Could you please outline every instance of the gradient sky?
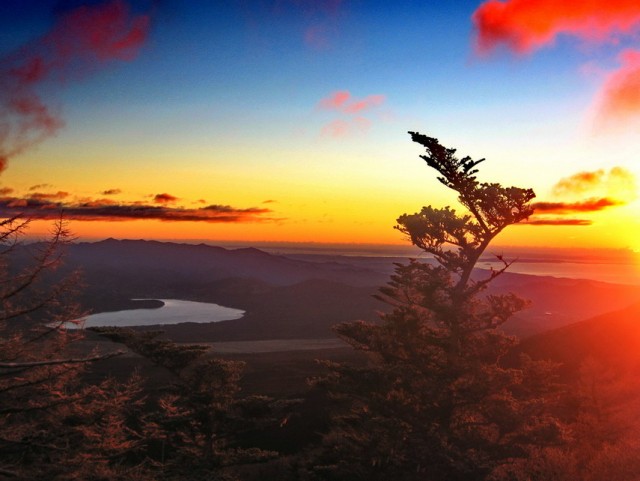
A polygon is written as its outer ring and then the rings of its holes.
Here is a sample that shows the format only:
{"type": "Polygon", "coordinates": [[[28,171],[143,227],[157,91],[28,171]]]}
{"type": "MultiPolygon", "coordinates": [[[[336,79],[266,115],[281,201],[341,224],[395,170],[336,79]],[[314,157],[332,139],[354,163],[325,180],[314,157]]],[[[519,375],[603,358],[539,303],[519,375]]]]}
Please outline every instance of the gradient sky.
{"type": "Polygon", "coordinates": [[[437,138],[463,155],[488,159],[481,165],[480,180],[535,188],[539,210],[528,225],[510,227],[497,243],[515,245],[640,248],[640,212],[636,180],[640,174],[640,3],[628,1],[517,0],[480,2],[307,0],[149,1],[0,1],[0,140],[0,215],[22,212],[35,217],[54,217],[62,208],[80,238],[136,238],[368,243],[405,242],[393,226],[399,214],[416,212],[424,205],[455,205],[455,198],[418,157],[422,153],[405,132],[412,129],[437,138]]]}

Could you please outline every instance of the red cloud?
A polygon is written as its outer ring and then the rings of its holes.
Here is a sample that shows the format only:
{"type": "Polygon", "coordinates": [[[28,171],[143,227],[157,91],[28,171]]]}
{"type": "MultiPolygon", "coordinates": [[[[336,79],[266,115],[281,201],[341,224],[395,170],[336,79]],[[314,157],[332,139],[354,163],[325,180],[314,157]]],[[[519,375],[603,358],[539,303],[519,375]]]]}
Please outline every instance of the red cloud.
{"type": "Polygon", "coordinates": [[[334,109],[339,110],[343,108],[347,102],[351,97],[350,91],[337,91],[325,98],[320,100],[319,104],[321,108],[328,109],[334,109]]]}
{"type": "Polygon", "coordinates": [[[350,102],[351,96],[350,91],[337,91],[325,98],[320,100],[319,104],[321,108],[339,111],[348,114],[355,114],[380,105],[384,103],[385,99],[385,95],[370,95],[358,100],[355,99],[350,102]]]}
{"type": "Polygon", "coordinates": [[[172,203],[173,203],[180,199],[168,193],[163,193],[161,194],[156,194],[153,199],[155,203],[163,204],[172,203]]]}
{"type": "MultiPolygon", "coordinates": [[[[504,1],[490,0],[483,3],[473,14],[473,20],[477,31],[476,46],[479,53],[487,53],[501,44],[518,53],[530,52],[552,42],[561,34],[569,35],[591,41],[603,41],[616,42],[619,35],[635,35],[640,27],[640,0],[508,0],[504,1]]],[[[599,120],[626,121],[640,113],[640,50],[625,50],[619,56],[621,67],[609,74],[598,97],[598,108],[599,120]]]]}
{"type": "Polygon", "coordinates": [[[349,104],[344,107],[344,112],[349,113],[358,113],[368,109],[382,104],[385,100],[385,96],[381,95],[370,95],[358,101],[355,101],[349,104]]]}
{"type": "Polygon", "coordinates": [[[335,120],[324,125],[321,132],[322,136],[326,136],[336,138],[346,137],[358,132],[366,132],[371,125],[371,121],[363,117],[356,117],[348,121],[340,119],[335,120]]]}
{"type": "Polygon", "coordinates": [[[590,40],[604,40],[618,33],[629,33],[640,24],[640,2],[633,0],[510,0],[504,1],[490,0],[483,3],[473,14],[473,20],[477,30],[477,46],[480,52],[487,52],[502,44],[519,53],[529,52],[552,42],[560,34],[567,34],[590,40]]]}
{"type": "Polygon", "coordinates": [[[616,121],[624,121],[636,115],[640,112],[640,51],[636,50],[625,50],[619,56],[621,63],[621,67],[617,70],[609,74],[601,90],[599,98],[599,113],[603,118],[616,121]]]}
{"type": "Polygon", "coordinates": [[[14,189],[9,187],[4,187],[0,188],[0,195],[3,196],[8,195],[14,192],[14,189]]]}
{"type": "Polygon", "coordinates": [[[146,15],[131,16],[126,3],[121,0],[114,0],[97,6],[83,6],[64,14],[47,34],[6,56],[0,59],[0,172],[5,168],[9,159],[34,144],[53,134],[63,126],[63,120],[50,110],[36,92],[36,86],[48,80],[66,81],[68,77],[87,71],[111,59],[131,60],[135,56],[146,37],[150,17],[146,15]]]}

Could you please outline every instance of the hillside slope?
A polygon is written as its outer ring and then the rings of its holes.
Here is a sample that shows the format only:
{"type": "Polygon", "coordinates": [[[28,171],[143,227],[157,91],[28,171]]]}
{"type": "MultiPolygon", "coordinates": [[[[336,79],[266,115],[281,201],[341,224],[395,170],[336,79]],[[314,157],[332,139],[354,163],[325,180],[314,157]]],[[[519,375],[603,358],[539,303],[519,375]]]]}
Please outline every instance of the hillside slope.
{"type": "Polygon", "coordinates": [[[562,363],[564,372],[577,372],[582,365],[588,360],[593,361],[610,369],[629,371],[638,371],[640,367],[640,302],[626,308],[593,317],[589,319],[531,337],[522,341],[517,351],[528,353],[537,359],[551,359],[562,363]]]}

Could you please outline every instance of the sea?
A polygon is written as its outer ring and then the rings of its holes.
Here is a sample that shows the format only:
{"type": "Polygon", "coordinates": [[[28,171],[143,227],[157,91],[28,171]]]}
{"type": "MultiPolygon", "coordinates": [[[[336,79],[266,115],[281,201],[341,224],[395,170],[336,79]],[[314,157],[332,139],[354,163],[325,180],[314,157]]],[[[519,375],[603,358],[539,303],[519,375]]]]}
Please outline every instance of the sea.
{"type": "MultiPolygon", "coordinates": [[[[540,276],[549,276],[562,278],[583,279],[620,284],[640,285],[640,253],[630,249],[578,248],[547,248],[500,246],[494,247],[490,245],[476,267],[487,269],[501,269],[504,265],[498,256],[511,263],[508,272],[540,276]]],[[[350,258],[389,258],[398,259],[406,258],[427,259],[431,258],[418,248],[408,245],[358,245],[288,244],[272,245],[266,244],[257,248],[273,254],[310,259],[316,256],[327,260],[336,256],[338,262],[341,257],[348,263],[350,258]]]]}

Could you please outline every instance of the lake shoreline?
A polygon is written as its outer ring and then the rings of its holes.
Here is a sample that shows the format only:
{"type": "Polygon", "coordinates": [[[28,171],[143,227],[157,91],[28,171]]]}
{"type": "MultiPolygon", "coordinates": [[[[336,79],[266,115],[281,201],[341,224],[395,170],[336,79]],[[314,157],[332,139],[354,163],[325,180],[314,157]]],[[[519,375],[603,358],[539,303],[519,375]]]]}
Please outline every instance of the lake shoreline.
{"type": "Polygon", "coordinates": [[[202,324],[241,319],[246,311],[208,302],[201,302],[173,299],[131,299],[128,305],[134,308],[100,312],[86,316],[82,324],[84,328],[95,327],[137,327],[160,326],[189,323],[202,324]]]}

